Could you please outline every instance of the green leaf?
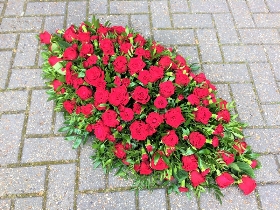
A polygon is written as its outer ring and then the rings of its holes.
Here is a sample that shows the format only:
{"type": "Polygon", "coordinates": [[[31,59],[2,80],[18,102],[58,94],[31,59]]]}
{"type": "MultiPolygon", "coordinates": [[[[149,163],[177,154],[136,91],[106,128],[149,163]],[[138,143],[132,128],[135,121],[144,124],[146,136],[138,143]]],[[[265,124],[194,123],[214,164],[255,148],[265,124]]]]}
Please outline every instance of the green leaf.
{"type": "Polygon", "coordinates": [[[85,72],[79,72],[78,75],[79,78],[81,78],[85,77],[85,72]]]}
{"type": "Polygon", "coordinates": [[[69,44],[69,43],[65,41],[60,40],[56,42],[58,43],[57,44],[63,49],[65,49],[71,46],[71,44],[69,44]]]}
{"type": "Polygon", "coordinates": [[[156,165],[158,162],[160,158],[160,154],[158,153],[156,153],[154,159],[154,164],[156,165]]]}
{"type": "Polygon", "coordinates": [[[244,162],[236,162],[237,165],[240,169],[242,171],[248,175],[253,178],[255,177],[254,172],[254,171],[249,164],[248,164],[244,162]]]}
{"type": "Polygon", "coordinates": [[[109,73],[107,71],[105,75],[105,80],[107,83],[111,83],[112,81],[112,80],[109,73]]]}
{"type": "Polygon", "coordinates": [[[203,149],[201,150],[197,153],[207,155],[211,153],[209,149],[203,149]]]}
{"type": "Polygon", "coordinates": [[[76,138],[76,136],[68,136],[64,138],[68,141],[74,141],[76,138]]]}
{"type": "Polygon", "coordinates": [[[101,163],[101,161],[97,160],[99,161],[94,162],[93,167],[94,169],[98,167],[101,163]]]}
{"type": "Polygon", "coordinates": [[[198,162],[199,168],[203,171],[208,168],[208,165],[201,159],[203,158],[198,157],[198,162]]]}
{"type": "Polygon", "coordinates": [[[239,172],[241,172],[241,170],[240,169],[236,163],[232,163],[228,166],[231,168],[239,172]]]}
{"type": "Polygon", "coordinates": [[[64,127],[62,127],[57,131],[61,132],[65,132],[71,129],[69,128],[71,127],[66,126],[64,127]]]}
{"type": "Polygon", "coordinates": [[[55,71],[62,75],[66,75],[66,71],[62,71],[63,65],[59,62],[58,62],[52,67],[56,70],[55,71]]]}
{"type": "Polygon", "coordinates": [[[101,144],[100,149],[99,148],[100,153],[104,153],[105,149],[105,144],[103,144],[105,143],[101,144]]]}
{"type": "Polygon", "coordinates": [[[183,155],[187,155],[185,156],[191,155],[195,153],[195,149],[194,151],[191,147],[189,147],[186,152],[183,153],[183,155]]]}
{"type": "Polygon", "coordinates": [[[77,149],[80,145],[82,142],[82,138],[78,137],[75,141],[72,147],[75,149],[77,149]]]}
{"type": "Polygon", "coordinates": [[[178,181],[179,183],[189,177],[189,173],[183,170],[179,170],[176,174],[176,177],[175,177],[178,181]]]}

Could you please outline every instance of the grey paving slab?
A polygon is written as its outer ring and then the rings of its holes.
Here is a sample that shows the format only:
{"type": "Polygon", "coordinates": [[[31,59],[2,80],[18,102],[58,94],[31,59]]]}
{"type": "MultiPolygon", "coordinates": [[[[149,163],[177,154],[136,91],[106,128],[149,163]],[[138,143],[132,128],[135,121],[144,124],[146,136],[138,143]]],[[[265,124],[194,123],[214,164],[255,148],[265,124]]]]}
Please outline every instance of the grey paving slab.
{"type": "Polygon", "coordinates": [[[231,102],[232,100],[230,93],[229,85],[227,84],[215,84],[216,88],[217,88],[217,92],[216,96],[217,98],[221,98],[227,101],[227,102],[231,102]]]}
{"type": "Polygon", "coordinates": [[[68,160],[72,160],[76,159],[77,155],[76,150],[72,149],[72,142],[65,141],[63,137],[57,137],[55,138],[33,138],[25,139],[24,144],[22,159],[22,162],[36,162],[47,161],[68,160]]]}
{"type": "Polygon", "coordinates": [[[71,25],[73,24],[78,25],[86,19],[87,1],[79,1],[77,2],[69,2],[68,9],[67,26],[71,25]]]}
{"type": "Polygon", "coordinates": [[[262,168],[256,171],[255,170],[256,180],[258,182],[267,182],[280,181],[280,175],[278,172],[278,167],[276,163],[276,158],[273,156],[275,155],[264,155],[258,158],[262,165],[262,168]]]}
{"type": "Polygon", "coordinates": [[[24,6],[25,0],[8,0],[7,5],[5,12],[5,16],[10,15],[16,15],[18,16],[23,15],[24,11],[24,6]]]}
{"type": "Polygon", "coordinates": [[[172,0],[170,3],[171,8],[171,12],[189,12],[189,9],[188,4],[186,0],[172,0]]]}
{"type": "Polygon", "coordinates": [[[66,2],[28,2],[25,14],[28,15],[55,15],[64,14],[65,12],[66,2]]]}
{"type": "Polygon", "coordinates": [[[119,14],[136,13],[148,13],[148,5],[147,1],[111,1],[110,4],[110,13],[113,14],[119,14]]]}
{"type": "Polygon", "coordinates": [[[230,43],[238,43],[240,42],[235,28],[233,20],[230,13],[225,13],[227,14],[213,14],[219,37],[219,41],[223,44],[230,43]]]}
{"type": "Polygon", "coordinates": [[[34,66],[35,64],[36,54],[37,56],[38,41],[36,37],[36,34],[32,33],[28,34],[24,33],[19,35],[21,36],[20,37],[13,66],[19,66],[23,67],[34,66]]]}
{"type": "Polygon", "coordinates": [[[249,78],[248,70],[245,64],[211,64],[207,65],[203,65],[203,68],[206,75],[209,80],[213,82],[241,82],[250,81],[250,76],[249,78]]]}
{"type": "Polygon", "coordinates": [[[245,129],[244,131],[244,135],[249,137],[246,137],[246,142],[250,145],[253,150],[253,151],[263,153],[279,153],[280,151],[280,138],[279,140],[280,133],[280,129],[245,129]]]}
{"type": "Polygon", "coordinates": [[[197,46],[179,46],[177,49],[179,54],[185,58],[186,60],[187,58],[187,62],[188,64],[195,63],[200,63],[199,57],[198,54],[197,46]]]}
{"type": "Polygon", "coordinates": [[[128,210],[132,210],[136,209],[135,204],[135,198],[134,194],[136,194],[132,191],[125,191],[121,192],[103,193],[86,194],[82,194],[78,195],[77,202],[77,208],[78,210],[97,209],[108,209],[121,210],[125,209],[128,210]]]}
{"type": "Polygon", "coordinates": [[[247,0],[249,7],[251,12],[255,13],[256,12],[268,12],[268,9],[265,3],[265,0],[247,0]]]}
{"type": "Polygon", "coordinates": [[[278,0],[266,0],[268,7],[270,12],[279,12],[280,10],[280,5],[278,0]]]}
{"type": "Polygon", "coordinates": [[[267,54],[269,58],[269,60],[273,68],[274,72],[275,75],[277,80],[280,80],[280,46],[278,45],[266,45],[264,46],[267,54]]]}
{"type": "Polygon", "coordinates": [[[0,164],[16,163],[18,159],[18,155],[19,147],[21,139],[23,125],[24,119],[24,114],[14,114],[12,115],[3,115],[0,119],[0,142],[1,146],[0,151],[0,164]]]}
{"type": "Polygon", "coordinates": [[[165,189],[156,189],[158,190],[148,191],[140,191],[139,194],[139,209],[142,210],[146,210],[161,209],[165,209],[167,208],[166,203],[165,189]]]}
{"type": "Polygon", "coordinates": [[[200,48],[200,52],[202,57],[202,61],[207,62],[221,62],[222,60],[221,53],[219,47],[217,38],[216,33],[214,29],[198,29],[197,32],[198,39],[200,48]]]}
{"type": "Polygon", "coordinates": [[[253,45],[243,45],[241,46],[222,46],[222,50],[224,55],[224,58],[226,62],[240,62],[244,61],[253,62],[266,62],[267,60],[264,50],[265,49],[261,46],[253,45]]]}
{"type": "Polygon", "coordinates": [[[131,27],[135,29],[135,31],[139,32],[142,35],[147,38],[150,38],[151,34],[150,27],[150,23],[149,16],[145,14],[141,15],[141,14],[139,15],[131,15],[131,27]]]}
{"type": "Polygon", "coordinates": [[[29,134],[43,134],[50,133],[52,128],[52,119],[53,105],[53,101],[51,101],[47,102],[48,96],[45,92],[45,90],[36,90],[32,91],[31,103],[28,120],[26,133],[29,134]]]}
{"type": "Polygon", "coordinates": [[[92,14],[106,14],[107,12],[108,4],[108,0],[93,0],[93,1],[91,0],[89,3],[89,13],[92,14]]]}
{"type": "Polygon", "coordinates": [[[0,3],[0,12],[1,14],[4,7],[4,3],[0,3]]]}
{"type": "Polygon", "coordinates": [[[197,210],[199,209],[198,206],[196,199],[194,196],[190,198],[187,197],[185,193],[175,194],[176,193],[172,193],[169,195],[170,203],[170,209],[173,210],[183,210],[188,209],[193,210],[197,210]]]}
{"type": "Polygon", "coordinates": [[[9,83],[8,88],[12,88],[27,87],[29,88],[34,87],[44,87],[45,85],[45,83],[43,79],[42,78],[42,70],[40,69],[13,69],[12,72],[9,83]]]}
{"type": "Polygon", "coordinates": [[[0,209],[5,210],[10,210],[11,200],[9,199],[4,199],[2,200],[1,198],[0,203],[0,209]]]}
{"type": "Polygon", "coordinates": [[[108,180],[109,178],[109,188],[124,187],[131,187],[133,183],[133,180],[129,179],[125,179],[118,176],[115,176],[115,175],[117,171],[118,170],[114,170],[110,172],[109,175],[108,180]]]}
{"type": "Polygon", "coordinates": [[[168,2],[166,1],[152,1],[150,7],[151,8],[152,22],[154,28],[170,28],[171,26],[170,17],[169,13],[168,2]]]}
{"type": "Polygon", "coordinates": [[[270,105],[262,105],[262,107],[264,111],[264,115],[267,122],[267,125],[269,125],[273,126],[278,125],[279,127],[280,123],[280,105],[278,104],[274,104],[270,105]]]}
{"type": "MultiPolygon", "coordinates": [[[[100,19],[100,23],[106,24],[104,23],[107,21],[111,21],[109,22],[113,25],[119,25],[124,26],[124,27],[128,25],[128,15],[109,15],[105,16],[103,15],[99,15],[96,17],[100,19]]],[[[92,16],[89,16],[90,18],[89,18],[91,22],[91,17],[92,16]]]]}
{"type": "Polygon", "coordinates": [[[211,16],[210,14],[175,14],[173,15],[173,19],[174,27],[177,28],[212,28],[214,27],[211,16]]]}
{"type": "Polygon", "coordinates": [[[250,126],[259,125],[265,125],[261,116],[257,102],[256,96],[254,92],[251,84],[231,84],[232,91],[236,105],[237,110],[240,118],[242,122],[248,122],[250,126]]]}
{"type": "Polygon", "coordinates": [[[0,27],[0,32],[8,32],[23,31],[25,32],[35,30],[39,32],[40,29],[42,24],[42,18],[38,17],[18,17],[16,18],[3,18],[0,27]]]}
{"type": "Polygon", "coordinates": [[[11,48],[15,47],[15,45],[17,34],[0,34],[0,49],[11,48]]]}
{"type": "Polygon", "coordinates": [[[260,195],[260,200],[262,204],[262,207],[264,210],[279,209],[280,203],[279,192],[280,194],[280,185],[278,184],[269,184],[271,185],[267,185],[261,186],[263,185],[258,186],[258,191],[260,195]]]}
{"type": "Polygon", "coordinates": [[[273,78],[274,76],[268,63],[259,63],[257,64],[250,64],[250,67],[254,81],[257,91],[261,101],[264,102],[280,102],[280,93],[278,89],[277,85],[274,79],[273,78]]]}
{"type": "Polygon", "coordinates": [[[0,107],[0,111],[16,111],[25,110],[26,108],[28,93],[27,91],[5,91],[0,94],[0,102],[1,100],[0,107]],[[11,103],[12,102],[14,103],[11,103]]]}
{"type": "Polygon", "coordinates": [[[0,179],[1,187],[0,196],[8,195],[11,194],[32,193],[38,193],[43,192],[44,188],[44,183],[46,170],[46,166],[37,166],[33,167],[29,167],[11,168],[0,168],[0,179]]]}
{"type": "Polygon", "coordinates": [[[259,44],[263,43],[264,44],[279,43],[280,39],[280,37],[278,31],[275,29],[239,29],[239,31],[241,38],[244,43],[259,44]]]}
{"type": "Polygon", "coordinates": [[[55,115],[56,115],[55,122],[55,126],[54,133],[56,134],[60,134],[62,133],[58,131],[61,127],[65,126],[64,123],[64,117],[62,112],[56,112],[55,115]]]}
{"type": "Polygon", "coordinates": [[[226,12],[229,12],[228,7],[226,1],[220,0],[213,1],[197,0],[191,0],[190,3],[191,7],[191,11],[195,13],[197,12],[208,13],[226,12]]]}
{"type": "Polygon", "coordinates": [[[4,89],[5,87],[6,80],[8,75],[9,67],[10,69],[10,64],[12,56],[12,52],[10,51],[1,51],[0,54],[0,70],[1,68],[0,75],[0,88],[4,89]]]}
{"type": "Polygon", "coordinates": [[[280,14],[277,14],[269,13],[267,14],[253,14],[254,19],[256,23],[257,27],[268,27],[273,28],[280,27],[280,23],[279,18],[280,20],[280,14]]]}
{"type": "MultiPolygon", "coordinates": [[[[64,20],[64,16],[48,16],[50,17],[46,17],[44,26],[44,30],[48,31],[50,33],[54,33],[57,29],[61,29],[63,28],[64,20]]],[[[41,59],[41,56],[40,57],[41,59]]]]}
{"type": "Polygon", "coordinates": [[[203,209],[213,209],[217,210],[232,209],[257,210],[258,206],[254,192],[249,195],[245,196],[238,188],[239,187],[229,187],[221,190],[224,195],[223,199],[222,197],[223,204],[221,206],[220,204],[216,199],[213,193],[209,193],[207,192],[202,195],[201,194],[200,203],[200,207],[203,209]]]}
{"type": "Polygon", "coordinates": [[[184,44],[194,44],[194,35],[193,30],[189,29],[185,29],[187,30],[154,30],[154,39],[159,42],[161,42],[165,45],[169,45],[184,44]]]}
{"type": "Polygon", "coordinates": [[[75,164],[64,164],[62,165],[54,165],[50,166],[50,170],[48,182],[48,189],[46,205],[46,209],[73,209],[74,192],[75,180],[75,175],[76,171],[75,168],[75,164]]]}
{"type": "Polygon", "coordinates": [[[43,198],[41,197],[31,197],[29,198],[19,198],[15,200],[15,208],[13,209],[18,210],[29,209],[36,210],[41,210],[42,208],[43,202],[43,198]]]}

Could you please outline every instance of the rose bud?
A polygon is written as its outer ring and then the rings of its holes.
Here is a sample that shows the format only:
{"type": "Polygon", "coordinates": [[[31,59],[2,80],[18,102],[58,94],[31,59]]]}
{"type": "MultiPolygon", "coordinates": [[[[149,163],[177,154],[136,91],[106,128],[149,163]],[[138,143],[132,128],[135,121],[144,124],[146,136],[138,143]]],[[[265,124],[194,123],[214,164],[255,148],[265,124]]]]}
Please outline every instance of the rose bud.
{"type": "Polygon", "coordinates": [[[255,180],[248,176],[244,175],[243,174],[241,181],[243,181],[239,184],[239,188],[243,191],[243,193],[246,195],[250,194],[256,187],[256,183],[255,180]]]}
{"type": "Polygon", "coordinates": [[[41,32],[39,36],[40,38],[40,42],[46,44],[50,44],[51,42],[51,34],[49,32],[45,31],[42,33],[41,32]]]}
{"type": "Polygon", "coordinates": [[[225,188],[229,186],[234,183],[234,179],[233,178],[229,173],[225,172],[220,175],[216,177],[216,181],[217,185],[221,188],[225,188]]]}
{"type": "Polygon", "coordinates": [[[252,163],[250,165],[253,169],[257,167],[258,163],[257,160],[252,160],[252,163]]]}
{"type": "Polygon", "coordinates": [[[180,192],[188,192],[190,190],[188,188],[184,187],[180,187],[178,188],[180,192]]]}

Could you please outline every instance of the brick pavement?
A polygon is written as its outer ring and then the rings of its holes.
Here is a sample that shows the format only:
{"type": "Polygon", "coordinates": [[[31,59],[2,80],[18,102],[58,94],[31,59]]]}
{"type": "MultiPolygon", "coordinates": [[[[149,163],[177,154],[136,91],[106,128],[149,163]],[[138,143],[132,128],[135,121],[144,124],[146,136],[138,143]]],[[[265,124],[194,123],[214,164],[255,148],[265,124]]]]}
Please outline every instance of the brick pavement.
{"type": "Polygon", "coordinates": [[[137,0],[133,1],[109,0],[0,0],[0,144],[0,209],[163,209],[280,209],[280,38],[280,0],[137,0]],[[89,143],[75,152],[57,131],[63,121],[62,114],[54,112],[52,102],[46,102],[44,83],[40,76],[40,66],[42,62],[40,55],[40,45],[34,36],[45,29],[51,32],[73,23],[77,24],[85,19],[89,19],[93,13],[103,21],[109,20],[114,24],[129,25],[146,36],[150,36],[168,46],[177,46],[180,53],[185,56],[191,56],[191,60],[200,63],[204,72],[217,86],[220,91],[219,95],[228,100],[234,100],[238,103],[235,112],[240,115],[240,120],[248,122],[249,126],[244,133],[249,136],[247,141],[255,151],[261,153],[261,160],[264,166],[257,174],[258,187],[254,193],[246,197],[235,187],[224,190],[225,195],[223,206],[218,205],[212,195],[206,194],[199,199],[190,200],[180,195],[167,195],[165,189],[158,189],[152,192],[142,191],[137,195],[129,189],[131,181],[122,180],[110,174],[104,174],[101,169],[92,169],[89,157],[92,153],[89,143]]]}

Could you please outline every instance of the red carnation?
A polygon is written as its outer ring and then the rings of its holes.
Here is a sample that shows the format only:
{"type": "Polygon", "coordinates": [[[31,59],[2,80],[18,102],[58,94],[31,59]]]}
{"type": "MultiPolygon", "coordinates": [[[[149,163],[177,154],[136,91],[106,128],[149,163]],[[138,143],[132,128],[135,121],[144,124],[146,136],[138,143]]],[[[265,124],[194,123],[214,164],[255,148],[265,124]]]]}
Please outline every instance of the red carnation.
{"type": "Polygon", "coordinates": [[[166,107],[168,103],[166,98],[163,97],[163,96],[159,96],[155,99],[154,104],[157,109],[162,109],[166,107]]]}
{"type": "Polygon", "coordinates": [[[72,25],[67,29],[66,30],[63,36],[63,37],[67,42],[71,42],[75,39],[77,39],[77,36],[76,31],[74,27],[74,25],[72,25]]]}
{"type": "Polygon", "coordinates": [[[209,119],[211,118],[212,114],[209,110],[208,108],[199,106],[200,107],[197,107],[198,110],[194,112],[195,118],[196,121],[199,122],[200,122],[205,125],[208,124],[209,119]]]}
{"type": "Polygon", "coordinates": [[[114,68],[114,70],[117,72],[121,74],[121,73],[125,73],[127,69],[127,60],[125,56],[119,56],[114,60],[113,64],[114,68]]]}
{"type": "Polygon", "coordinates": [[[82,113],[87,117],[91,115],[93,110],[93,105],[91,104],[86,104],[88,105],[81,106],[80,109],[81,113],[82,113]]]}
{"type": "Polygon", "coordinates": [[[119,143],[115,145],[115,149],[114,153],[117,158],[122,159],[126,158],[126,153],[124,147],[121,143],[119,143]]]}
{"type": "Polygon", "coordinates": [[[168,68],[172,65],[172,61],[170,57],[168,56],[163,56],[159,61],[159,65],[162,67],[167,69],[168,68]]]}
{"type": "Polygon", "coordinates": [[[109,93],[108,90],[102,89],[97,89],[95,93],[94,94],[94,103],[98,104],[98,105],[103,103],[103,104],[107,103],[109,97],[109,93]]]}
{"type": "Polygon", "coordinates": [[[83,66],[84,68],[88,68],[96,64],[96,63],[98,59],[99,58],[95,55],[91,55],[87,60],[83,61],[83,66]]]}
{"type": "Polygon", "coordinates": [[[217,113],[218,116],[217,117],[218,120],[223,120],[224,122],[229,123],[230,119],[230,112],[229,111],[225,109],[226,110],[222,110],[217,113]]]}
{"type": "Polygon", "coordinates": [[[91,97],[93,93],[91,89],[89,87],[85,86],[83,86],[79,87],[76,91],[76,93],[82,100],[86,100],[91,97]]]}
{"type": "Polygon", "coordinates": [[[51,34],[49,32],[45,31],[42,33],[40,33],[39,38],[40,38],[40,42],[46,44],[50,44],[51,42],[51,34]]]}
{"type": "Polygon", "coordinates": [[[206,79],[206,78],[204,73],[201,73],[197,75],[194,77],[194,79],[197,83],[201,83],[207,80],[206,79]]]}
{"type": "Polygon", "coordinates": [[[149,89],[141,87],[142,86],[137,86],[134,90],[132,94],[132,98],[136,101],[142,104],[146,104],[150,99],[149,93],[149,89]]]}
{"type": "Polygon", "coordinates": [[[101,141],[105,141],[110,134],[111,134],[110,132],[110,128],[108,126],[104,125],[104,123],[100,120],[97,122],[93,125],[92,124],[92,129],[94,129],[94,133],[95,137],[101,141]]]}
{"type": "Polygon", "coordinates": [[[187,64],[186,65],[186,61],[181,55],[177,55],[175,59],[177,62],[179,66],[186,66],[187,64]]]}
{"type": "Polygon", "coordinates": [[[94,48],[92,44],[91,44],[86,43],[82,44],[82,46],[80,50],[79,56],[85,58],[91,55],[92,53],[93,55],[94,49],[94,48]]]}
{"type": "Polygon", "coordinates": [[[167,82],[163,82],[159,84],[159,91],[160,95],[166,98],[168,98],[173,95],[175,91],[175,87],[171,81],[165,81],[167,82]]]}
{"type": "Polygon", "coordinates": [[[198,99],[197,95],[193,94],[190,94],[187,98],[188,102],[192,105],[194,105],[198,106],[200,102],[199,97],[198,99]]]}
{"type": "Polygon", "coordinates": [[[63,54],[63,59],[66,60],[74,60],[78,57],[77,46],[78,45],[74,44],[70,47],[66,48],[63,54]]]}
{"type": "Polygon", "coordinates": [[[184,187],[180,187],[177,189],[181,192],[188,192],[190,190],[188,188],[184,187]]]}
{"type": "Polygon", "coordinates": [[[90,32],[79,32],[77,36],[77,38],[80,42],[85,43],[91,42],[90,41],[90,37],[91,39],[90,34],[90,32]]]}
{"type": "Polygon", "coordinates": [[[198,171],[194,170],[195,171],[191,171],[190,174],[190,179],[193,186],[196,187],[200,184],[204,182],[205,182],[205,177],[202,176],[198,171]]]}
{"type": "Polygon", "coordinates": [[[112,28],[111,26],[111,31],[113,31],[120,35],[121,34],[124,32],[125,32],[125,28],[122,26],[113,26],[112,28]]]}
{"type": "Polygon", "coordinates": [[[127,108],[125,107],[121,112],[120,110],[120,115],[121,119],[127,122],[131,121],[131,119],[132,121],[134,117],[134,113],[132,109],[131,108],[127,108]]]}
{"type": "Polygon", "coordinates": [[[64,109],[70,114],[72,114],[75,107],[75,102],[74,101],[66,100],[68,101],[64,101],[63,104],[64,109]]]}
{"type": "Polygon", "coordinates": [[[213,147],[217,147],[219,144],[219,138],[216,136],[214,136],[212,140],[212,143],[213,147]]]}
{"type": "Polygon", "coordinates": [[[134,103],[133,106],[133,112],[137,114],[141,114],[141,109],[142,109],[140,104],[138,103],[134,103]]]}
{"type": "Polygon", "coordinates": [[[150,66],[149,70],[150,74],[150,82],[154,82],[153,83],[162,78],[163,78],[164,74],[164,69],[162,67],[154,66],[150,66]]]}
{"type": "Polygon", "coordinates": [[[150,81],[150,76],[151,78],[150,73],[150,72],[146,70],[141,70],[143,71],[140,71],[138,78],[139,81],[143,83],[143,85],[147,85],[150,81]]]}
{"type": "Polygon", "coordinates": [[[252,163],[250,165],[252,169],[253,167],[253,169],[257,167],[258,163],[257,160],[252,160],[252,163]]]}
{"type": "Polygon", "coordinates": [[[162,122],[163,124],[163,119],[162,115],[158,114],[160,113],[154,112],[150,112],[152,113],[149,113],[146,119],[146,123],[150,125],[153,128],[157,128],[162,122]]]}
{"type": "Polygon", "coordinates": [[[58,91],[56,90],[62,85],[64,84],[62,82],[58,80],[54,80],[52,83],[52,84],[54,91],[58,91]]]}
{"type": "Polygon", "coordinates": [[[104,54],[105,55],[113,55],[115,54],[114,50],[114,46],[112,40],[108,39],[104,39],[100,41],[99,40],[100,47],[104,54]]]}
{"type": "Polygon", "coordinates": [[[174,147],[178,144],[179,140],[178,136],[177,136],[175,131],[173,130],[170,131],[166,134],[168,135],[163,136],[162,141],[164,144],[170,147],[174,147]]]}
{"type": "Polygon", "coordinates": [[[138,46],[144,46],[146,42],[145,38],[143,37],[139,34],[137,34],[134,40],[135,42],[136,43],[140,45],[138,46]]]}
{"type": "Polygon", "coordinates": [[[185,123],[185,120],[181,112],[181,111],[180,107],[175,107],[177,108],[172,108],[168,110],[165,114],[165,119],[167,124],[175,128],[178,128],[184,121],[185,123]]]}
{"type": "Polygon", "coordinates": [[[195,131],[196,132],[191,132],[189,136],[189,140],[192,145],[196,148],[199,149],[204,146],[204,145],[206,141],[206,140],[205,136],[200,133],[195,131]]]}
{"type": "Polygon", "coordinates": [[[222,137],[224,136],[223,131],[224,133],[224,128],[222,124],[219,124],[215,129],[213,133],[214,135],[218,135],[222,137]]]}
{"type": "Polygon", "coordinates": [[[152,173],[153,171],[150,166],[149,162],[147,161],[142,161],[140,165],[139,172],[141,175],[148,175],[152,173]]]}
{"type": "Polygon", "coordinates": [[[129,50],[133,50],[132,44],[131,44],[127,42],[123,43],[120,45],[120,51],[125,54],[127,54],[129,50]]]}
{"type": "Polygon", "coordinates": [[[187,73],[184,73],[185,69],[184,71],[177,71],[175,75],[175,83],[181,86],[187,86],[189,84],[190,80],[187,73]]]}
{"type": "Polygon", "coordinates": [[[143,141],[146,140],[146,139],[148,135],[148,124],[145,123],[141,121],[134,121],[130,126],[129,128],[131,133],[132,138],[139,141],[143,141]]]}
{"type": "Polygon", "coordinates": [[[225,151],[219,151],[219,153],[222,157],[223,161],[227,164],[225,165],[229,165],[234,162],[235,159],[234,154],[229,153],[225,151]]]}
{"type": "Polygon", "coordinates": [[[159,158],[157,163],[155,164],[154,160],[155,154],[152,158],[151,163],[151,168],[155,170],[164,170],[169,168],[168,166],[164,161],[162,157],[159,158]]]}
{"type": "Polygon", "coordinates": [[[183,156],[182,159],[182,168],[186,171],[192,171],[197,169],[198,167],[198,163],[197,159],[195,155],[189,155],[187,156],[183,156]]]}
{"type": "Polygon", "coordinates": [[[147,145],[146,148],[148,152],[152,152],[153,150],[153,146],[151,145],[147,145]]]}
{"type": "Polygon", "coordinates": [[[117,120],[118,114],[113,110],[106,110],[102,115],[101,117],[103,121],[104,125],[106,125],[106,126],[115,128],[116,127],[119,125],[119,121],[117,120]]]}
{"type": "Polygon", "coordinates": [[[49,64],[52,66],[53,66],[58,62],[62,61],[63,60],[55,56],[50,56],[48,60],[49,64]]]}
{"type": "Polygon", "coordinates": [[[98,81],[100,80],[104,80],[104,71],[102,71],[99,67],[95,66],[93,66],[93,67],[87,70],[86,70],[85,74],[85,78],[84,78],[87,83],[96,87],[98,85],[98,81]]]}
{"type": "Polygon", "coordinates": [[[254,191],[256,187],[256,183],[255,180],[250,177],[246,175],[243,175],[241,181],[242,181],[239,185],[239,187],[243,192],[246,196],[247,195],[254,191]]]}
{"type": "Polygon", "coordinates": [[[208,96],[209,94],[209,90],[205,88],[200,88],[196,87],[193,92],[193,94],[197,96],[197,97],[201,99],[202,98],[204,98],[208,96]]]}
{"type": "Polygon", "coordinates": [[[233,178],[229,173],[225,172],[222,173],[222,174],[216,177],[216,181],[217,185],[221,188],[225,188],[229,186],[234,183],[234,179],[233,178]]]}
{"type": "Polygon", "coordinates": [[[132,75],[136,73],[139,73],[145,66],[146,65],[141,58],[137,57],[138,58],[131,58],[128,64],[129,72],[132,75]]]}
{"type": "Polygon", "coordinates": [[[243,142],[236,140],[235,139],[233,147],[239,154],[243,154],[245,151],[247,147],[247,143],[243,141],[243,142]]]}

